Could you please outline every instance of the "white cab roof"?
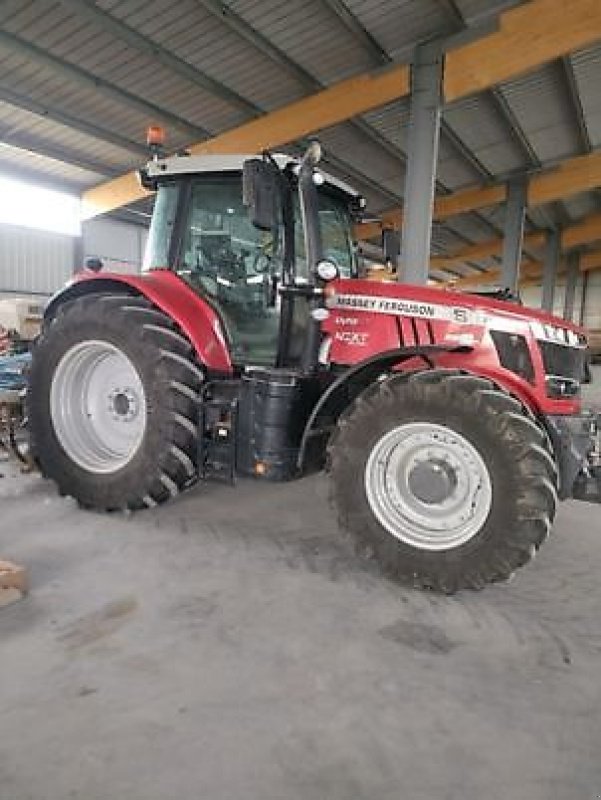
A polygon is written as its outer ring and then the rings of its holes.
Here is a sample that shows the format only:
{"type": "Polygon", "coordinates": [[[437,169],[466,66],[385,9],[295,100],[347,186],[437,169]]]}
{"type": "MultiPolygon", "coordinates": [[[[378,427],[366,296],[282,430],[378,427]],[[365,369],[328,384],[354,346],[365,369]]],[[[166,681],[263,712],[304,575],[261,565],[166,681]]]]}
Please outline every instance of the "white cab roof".
{"type": "MultiPolygon", "coordinates": [[[[210,172],[235,172],[242,171],[244,162],[250,159],[261,157],[255,154],[236,154],[234,155],[176,155],[149,161],[146,170],[149,177],[158,177],[168,175],[192,174],[210,172]]],[[[319,169],[327,184],[337,188],[354,197],[360,195],[355,189],[343,181],[319,169]]],[[[288,164],[298,164],[299,160],[286,154],[278,153],[271,155],[282,170],[288,164]]]]}

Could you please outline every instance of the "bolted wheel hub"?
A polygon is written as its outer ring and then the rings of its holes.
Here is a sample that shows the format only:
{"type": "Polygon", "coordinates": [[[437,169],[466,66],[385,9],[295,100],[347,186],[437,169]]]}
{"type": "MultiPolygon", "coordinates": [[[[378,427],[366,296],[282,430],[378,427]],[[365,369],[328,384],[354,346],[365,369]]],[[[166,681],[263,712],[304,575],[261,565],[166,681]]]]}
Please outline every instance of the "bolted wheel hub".
{"type": "Polygon", "coordinates": [[[130,388],[121,389],[117,388],[109,393],[109,410],[115,420],[119,420],[127,422],[132,420],[137,416],[139,404],[136,397],[134,390],[130,388]]]}
{"type": "Polygon", "coordinates": [[[469,440],[454,430],[443,425],[425,422],[408,422],[387,432],[375,444],[367,460],[364,479],[367,498],[372,511],[382,526],[398,539],[414,547],[425,550],[438,551],[460,546],[478,534],[487,520],[492,503],[492,484],[487,466],[479,452],[469,440]]]}
{"type": "Polygon", "coordinates": [[[442,460],[430,459],[422,461],[418,461],[410,471],[408,477],[408,488],[417,499],[426,504],[439,504],[446,500],[450,497],[457,486],[458,481],[456,473],[450,464],[442,460]]]}

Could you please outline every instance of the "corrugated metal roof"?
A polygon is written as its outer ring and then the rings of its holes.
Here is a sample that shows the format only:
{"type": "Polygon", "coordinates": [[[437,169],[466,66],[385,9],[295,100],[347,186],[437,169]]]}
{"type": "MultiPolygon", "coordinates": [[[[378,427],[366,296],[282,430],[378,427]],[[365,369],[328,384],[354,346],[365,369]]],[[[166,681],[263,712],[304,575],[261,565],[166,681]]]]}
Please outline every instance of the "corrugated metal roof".
{"type": "Polygon", "coordinates": [[[281,70],[276,70],[274,63],[259,50],[205,11],[199,3],[186,0],[178,2],[177,16],[173,12],[173,3],[147,2],[142,4],[119,0],[103,0],[98,5],[141,33],[173,52],[193,66],[207,73],[265,110],[273,109],[302,96],[305,92],[297,80],[281,70]]]}
{"type": "Polygon", "coordinates": [[[406,140],[409,123],[410,114],[409,109],[409,103],[407,99],[403,99],[393,103],[383,106],[364,115],[364,119],[375,128],[378,132],[401,150],[405,152],[406,146],[406,140]]]}
{"type": "Polygon", "coordinates": [[[570,198],[563,203],[567,213],[573,222],[599,210],[599,197],[589,192],[582,193],[570,198]]]}
{"type": "Polygon", "coordinates": [[[136,166],[139,162],[139,157],[134,156],[127,149],[100,142],[95,138],[65,126],[0,101],[0,139],[12,138],[17,142],[21,137],[25,139],[35,137],[59,148],[63,148],[66,152],[75,154],[79,153],[82,158],[97,159],[99,162],[105,160],[107,165],[115,169],[127,169],[136,166]]]}
{"type": "Polygon", "coordinates": [[[503,93],[541,162],[546,162],[563,159],[577,153],[580,148],[577,128],[567,95],[567,90],[558,65],[554,63],[539,69],[535,72],[502,86],[503,93]]]}
{"type": "MultiPolygon", "coordinates": [[[[33,1],[14,16],[2,20],[3,30],[39,47],[46,53],[94,76],[101,78],[119,88],[142,98],[212,132],[238,125],[246,116],[230,104],[174,73],[151,56],[134,49],[125,42],[104,31],[96,24],[84,22],[71,11],[58,4],[41,4],[34,22],[30,21],[32,9],[40,4],[33,1]]],[[[119,105],[127,106],[129,101],[125,97],[119,105]]],[[[103,88],[99,86],[95,93],[103,94],[103,88]]],[[[53,69],[45,65],[44,72],[53,69]]],[[[26,60],[32,60],[28,53],[26,60]]]]}
{"type": "Polygon", "coordinates": [[[443,33],[448,33],[450,29],[448,17],[445,13],[443,5],[435,0],[375,0],[368,2],[361,0],[347,0],[346,4],[385,51],[395,58],[402,53],[406,53],[409,46],[443,33]]]}
{"type": "Polygon", "coordinates": [[[585,116],[587,130],[593,147],[601,147],[601,48],[593,48],[574,54],[571,59],[578,89],[585,116]]]}
{"type": "Polygon", "coordinates": [[[82,169],[72,165],[15,147],[0,142],[0,174],[15,175],[22,175],[30,180],[38,176],[44,181],[54,182],[59,187],[63,186],[72,190],[82,189],[87,186],[96,184],[106,176],[82,169]]]}
{"type": "MultiPolygon", "coordinates": [[[[326,157],[330,154],[334,159],[340,158],[352,165],[356,165],[357,170],[368,177],[385,190],[397,197],[401,197],[403,184],[404,168],[400,159],[395,159],[389,154],[378,149],[362,134],[349,125],[341,125],[321,132],[320,137],[325,149],[326,157]]],[[[389,206],[392,198],[384,196],[384,207],[389,206]]]]}
{"type": "Polygon", "coordinates": [[[451,190],[456,190],[463,187],[476,184],[480,182],[481,178],[474,170],[474,168],[465,160],[457,157],[457,152],[449,142],[442,135],[439,146],[438,169],[438,179],[446,187],[451,190]]]}
{"type": "Polygon", "coordinates": [[[300,3],[287,0],[271,0],[267,3],[256,0],[230,0],[225,4],[232,7],[257,30],[322,83],[329,84],[354,74],[368,70],[373,66],[373,61],[365,50],[357,46],[357,41],[321,0],[304,0],[300,3]]]}
{"type": "Polygon", "coordinates": [[[469,22],[476,23],[486,18],[519,4],[520,0],[455,0],[464,18],[469,22]]]}
{"type": "Polygon", "coordinates": [[[506,123],[500,115],[488,93],[484,93],[453,104],[445,109],[444,116],[450,126],[458,135],[477,158],[492,175],[501,175],[520,170],[526,166],[524,156],[511,137],[506,123]]]}
{"type": "MultiPolygon", "coordinates": [[[[82,188],[98,182],[101,174],[82,168],[85,163],[118,172],[139,163],[147,126],[166,116],[170,147],[175,150],[196,139],[234,126],[256,114],[274,109],[341,79],[376,67],[389,60],[406,60],[416,43],[459,30],[462,26],[490,20],[517,0],[455,0],[454,5],[444,0],[343,0],[345,6],[324,0],[222,0],[223,5],[207,0],[90,0],[87,12],[56,0],[5,0],[0,6],[0,30],[19,38],[14,44],[0,38],[0,133],[7,141],[39,144],[39,155],[2,145],[0,167],[82,188]],[[177,69],[160,58],[160,53],[174,54],[183,66],[177,69]],[[27,52],[28,45],[38,48],[42,56],[27,52]],[[48,118],[43,109],[53,110],[57,119],[48,118]],[[6,101],[6,90],[12,92],[13,103],[6,101]]],[[[438,184],[451,190],[549,164],[582,152],[584,148],[601,146],[601,48],[591,48],[570,58],[578,98],[571,97],[564,64],[551,64],[518,80],[445,108],[438,164],[438,184]],[[577,101],[582,105],[582,121],[577,119],[577,101]]],[[[399,101],[366,114],[358,125],[351,121],[322,132],[331,171],[349,180],[367,195],[373,211],[385,210],[402,194],[409,114],[408,101],[399,101]]],[[[488,240],[503,223],[503,209],[458,216],[435,228],[432,245],[441,252],[457,251],[465,242],[488,240]]],[[[530,211],[530,227],[579,218],[598,206],[598,196],[590,194],[564,203],[530,211]]]]}

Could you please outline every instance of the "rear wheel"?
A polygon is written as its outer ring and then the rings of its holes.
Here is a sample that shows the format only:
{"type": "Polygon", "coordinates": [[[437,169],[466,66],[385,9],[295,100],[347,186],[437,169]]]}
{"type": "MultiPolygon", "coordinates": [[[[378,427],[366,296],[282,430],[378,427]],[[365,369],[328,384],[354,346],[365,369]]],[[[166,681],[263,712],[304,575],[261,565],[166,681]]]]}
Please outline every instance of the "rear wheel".
{"type": "Polygon", "coordinates": [[[454,372],[434,370],[408,376],[400,374],[367,388],[342,417],[329,449],[332,495],[343,525],[353,536],[361,552],[374,556],[387,573],[409,584],[451,593],[460,588],[480,588],[488,582],[508,579],[516,569],[530,559],[549,532],[555,514],[557,473],[545,433],[522,405],[487,380],[454,372]]]}
{"type": "Polygon", "coordinates": [[[196,401],[202,377],[190,343],[179,333],[171,319],[141,298],[118,295],[93,295],[65,304],[41,335],[34,351],[30,377],[29,422],[34,451],[44,475],[56,481],[62,494],[72,495],[85,506],[107,510],[153,506],[177,494],[196,477],[196,401]]]}

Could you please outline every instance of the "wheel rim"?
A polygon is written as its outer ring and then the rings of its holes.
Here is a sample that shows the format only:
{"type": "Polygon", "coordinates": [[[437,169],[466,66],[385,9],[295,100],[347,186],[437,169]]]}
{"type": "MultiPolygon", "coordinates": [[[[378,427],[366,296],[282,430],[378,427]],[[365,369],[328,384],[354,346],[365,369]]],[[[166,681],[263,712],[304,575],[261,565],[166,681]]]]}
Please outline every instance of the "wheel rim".
{"type": "Polygon", "coordinates": [[[71,460],[87,471],[106,474],[117,471],[131,461],[141,444],[146,428],[146,399],[143,385],[133,364],[123,352],[109,342],[90,340],[76,345],[66,352],[60,361],[53,377],[50,393],[50,412],[55,433],[62,447],[71,460]]]}
{"type": "Polygon", "coordinates": [[[489,471],[479,452],[465,437],[446,426],[422,422],[412,422],[397,427],[385,434],[375,445],[367,461],[365,472],[365,487],[368,501],[372,511],[382,526],[396,538],[416,548],[431,551],[447,550],[465,544],[479,532],[487,520],[492,502],[492,485],[489,471]]]}

